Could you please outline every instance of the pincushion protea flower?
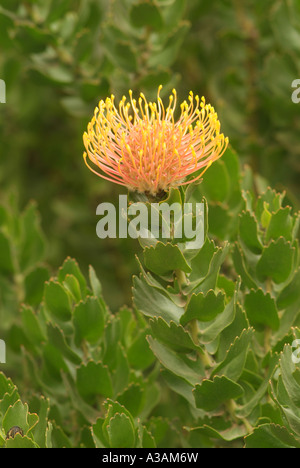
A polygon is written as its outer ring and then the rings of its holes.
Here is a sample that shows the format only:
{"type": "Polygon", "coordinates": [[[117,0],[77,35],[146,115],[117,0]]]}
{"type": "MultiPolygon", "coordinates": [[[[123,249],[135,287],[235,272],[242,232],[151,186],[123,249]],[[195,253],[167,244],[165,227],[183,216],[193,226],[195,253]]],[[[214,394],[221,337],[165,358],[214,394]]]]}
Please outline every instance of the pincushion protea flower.
{"type": "Polygon", "coordinates": [[[172,187],[188,184],[200,178],[208,167],[224,153],[229,142],[220,131],[220,125],[217,114],[212,106],[205,103],[205,99],[189,94],[189,103],[185,100],[181,105],[181,113],[177,122],[174,117],[177,101],[177,95],[174,89],[169,98],[169,104],[166,109],[160,97],[161,85],[157,94],[157,102],[148,102],[141,92],[138,102],[132,97],[132,91],[129,91],[130,102],[126,102],[124,95],[117,109],[113,95],[105,100],[100,102],[88,127],[88,131],[83,136],[86,152],[83,156],[89,169],[101,177],[139,192],[143,192],[155,195],[172,187]],[[95,168],[91,167],[88,163],[87,158],[92,162],[95,168]],[[194,177],[187,179],[187,177],[195,173],[194,177]]]}

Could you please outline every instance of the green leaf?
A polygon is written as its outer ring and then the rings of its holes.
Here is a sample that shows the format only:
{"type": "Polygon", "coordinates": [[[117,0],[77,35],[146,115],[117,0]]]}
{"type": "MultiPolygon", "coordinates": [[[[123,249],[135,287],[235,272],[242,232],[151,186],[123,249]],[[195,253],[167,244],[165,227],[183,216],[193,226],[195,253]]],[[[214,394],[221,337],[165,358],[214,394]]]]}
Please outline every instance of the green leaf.
{"type": "Polygon", "coordinates": [[[271,360],[270,360],[267,373],[264,379],[253,395],[243,406],[239,406],[236,412],[237,416],[242,418],[244,417],[248,417],[257,406],[262,399],[266,394],[266,392],[269,386],[270,379],[274,372],[275,367],[276,367],[278,362],[278,358],[276,354],[271,360]]]}
{"type": "Polygon", "coordinates": [[[150,366],[154,362],[155,358],[154,354],[149,347],[146,337],[150,331],[146,330],[144,331],[140,331],[139,333],[132,342],[127,352],[127,356],[131,367],[137,369],[143,370],[150,366]]]}
{"type": "Polygon", "coordinates": [[[162,375],[167,384],[173,392],[177,393],[183,397],[194,409],[195,406],[195,402],[192,391],[193,390],[193,386],[190,382],[189,384],[185,379],[176,375],[172,372],[166,371],[168,370],[163,369],[162,371],[162,375]]]}
{"type": "Polygon", "coordinates": [[[197,385],[193,391],[197,408],[203,409],[207,411],[211,411],[217,408],[222,404],[228,400],[235,399],[240,397],[245,393],[242,387],[225,376],[216,376],[211,380],[203,380],[201,384],[197,385]]]}
{"type": "Polygon", "coordinates": [[[231,235],[231,231],[236,229],[237,223],[233,219],[233,214],[228,208],[226,204],[222,204],[219,202],[211,202],[209,208],[208,214],[208,218],[209,232],[213,235],[218,237],[223,240],[228,239],[228,235],[231,235]]]}
{"type": "Polygon", "coordinates": [[[167,2],[167,7],[162,9],[162,13],[164,20],[165,24],[168,28],[173,29],[179,23],[183,16],[185,10],[186,4],[186,0],[174,0],[171,2],[167,2]]]}
{"type": "Polygon", "coordinates": [[[139,439],[139,443],[137,446],[137,448],[156,448],[156,445],[155,440],[151,433],[146,429],[146,427],[139,425],[139,431],[138,429],[139,439]]]}
{"type": "Polygon", "coordinates": [[[71,349],[71,347],[67,344],[66,339],[64,335],[62,330],[55,324],[49,322],[47,325],[47,334],[49,342],[53,347],[61,353],[64,357],[75,365],[79,365],[81,362],[81,357],[71,349]]]}
{"type": "Polygon", "coordinates": [[[226,150],[223,156],[222,155],[222,160],[225,164],[229,176],[230,182],[230,196],[228,202],[229,206],[233,207],[242,202],[241,185],[241,174],[240,161],[239,157],[233,148],[229,145],[226,150]]]}
{"type": "Polygon", "coordinates": [[[53,447],[51,448],[71,448],[72,446],[70,440],[61,427],[57,426],[55,422],[53,422],[52,425],[51,440],[52,438],[53,447]]]}
{"type": "Polygon", "coordinates": [[[226,353],[230,346],[233,342],[236,337],[241,335],[242,331],[246,328],[249,328],[249,322],[247,318],[246,314],[244,310],[237,301],[235,308],[235,314],[234,319],[229,326],[224,329],[220,335],[219,340],[219,345],[217,353],[217,361],[221,361],[226,357],[226,353]]]}
{"type": "Polygon", "coordinates": [[[189,353],[194,350],[199,350],[199,348],[193,341],[190,334],[181,326],[172,321],[169,324],[160,317],[149,320],[154,337],[160,341],[165,344],[170,348],[179,353],[189,353]]]}
{"type": "MultiPolygon", "coordinates": [[[[111,438],[111,434],[109,430],[110,423],[112,418],[113,418],[117,415],[122,415],[126,416],[126,421],[129,421],[134,431],[134,420],[132,416],[128,410],[124,406],[117,402],[109,399],[104,402],[103,406],[106,410],[106,416],[103,422],[101,430],[98,429],[98,433],[101,438],[105,442],[110,445],[111,438]]],[[[121,439],[122,436],[120,434],[120,441],[125,439],[121,439]]],[[[117,432],[118,437],[119,439],[119,435],[117,432]]]]}
{"type": "Polygon", "coordinates": [[[115,448],[133,448],[135,445],[135,436],[134,429],[130,420],[125,414],[117,414],[111,418],[107,427],[108,436],[110,445],[110,447],[115,448]]]}
{"type": "Polygon", "coordinates": [[[86,294],[86,281],[80,270],[79,266],[76,260],[72,258],[68,257],[64,262],[62,266],[59,269],[58,276],[58,280],[61,284],[64,281],[67,275],[73,275],[77,280],[80,286],[81,293],[84,298],[86,294]]]}
{"type": "Polygon", "coordinates": [[[248,270],[248,266],[243,252],[240,247],[238,243],[236,242],[234,246],[232,257],[233,259],[235,269],[237,273],[241,278],[242,279],[242,283],[250,289],[252,289],[250,288],[256,289],[257,286],[254,280],[251,276],[248,270]]]}
{"type": "Polygon", "coordinates": [[[48,15],[47,16],[46,22],[49,24],[53,22],[58,20],[66,15],[70,7],[70,0],[52,0],[48,15]]]}
{"type": "Polygon", "coordinates": [[[277,300],[277,306],[279,310],[285,309],[294,303],[298,303],[296,302],[300,300],[299,290],[300,292],[300,268],[299,268],[292,280],[281,292],[277,300]]]}
{"type": "Polygon", "coordinates": [[[271,240],[276,240],[280,237],[284,237],[288,241],[293,241],[293,228],[294,224],[293,219],[290,214],[291,212],[291,207],[286,207],[279,210],[279,211],[273,214],[267,229],[266,236],[266,240],[267,242],[271,240]]]}
{"type": "Polygon", "coordinates": [[[28,405],[21,402],[19,399],[14,405],[9,407],[3,419],[2,425],[6,434],[12,427],[16,426],[20,427],[25,436],[29,430],[37,423],[38,417],[36,414],[33,418],[31,418],[28,411],[28,405]]]}
{"type": "Polygon", "coordinates": [[[153,435],[155,439],[156,445],[159,447],[175,447],[175,440],[177,440],[178,435],[176,431],[167,418],[159,417],[151,417],[150,421],[147,422],[147,427],[153,435]]]}
{"type": "Polygon", "coordinates": [[[151,0],[140,0],[136,3],[132,5],[130,12],[130,20],[133,26],[137,28],[148,27],[158,30],[163,27],[163,20],[158,7],[156,5],[155,1],[151,0]]]}
{"type": "Polygon", "coordinates": [[[245,444],[246,448],[300,448],[300,444],[293,434],[289,433],[286,427],[281,426],[273,424],[264,424],[260,426],[253,429],[255,430],[245,438],[245,444]]]}
{"type": "Polygon", "coordinates": [[[140,384],[135,383],[131,383],[122,393],[118,395],[116,399],[121,405],[125,406],[128,411],[130,412],[133,417],[137,417],[141,410],[142,406],[144,402],[144,391],[140,384]]]}
{"type": "Polygon", "coordinates": [[[182,315],[183,309],[175,304],[169,299],[155,289],[148,285],[145,280],[135,277],[133,279],[133,289],[134,303],[136,308],[145,315],[149,317],[157,317],[161,316],[166,322],[170,322],[172,320],[178,323],[181,315],[182,315]]]}
{"type": "Polygon", "coordinates": [[[160,48],[151,55],[148,61],[148,65],[152,68],[156,69],[155,68],[160,66],[169,67],[174,62],[176,58],[180,47],[183,41],[186,34],[190,27],[190,24],[187,22],[181,21],[175,30],[172,30],[164,44],[162,43],[160,48]]]}
{"type": "MultiPolygon", "coordinates": [[[[17,388],[13,388],[15,389],[10,393],[6,393],[0,401],[0,414],[5,414],[10,406],[13,406],[20,398],[17,388]]],[[[0,431],[0,437],[1,435],[1,429],[0,431]]]]}
{"type": "Polygon", "coordinates": [[[10,38],[9,31],[14,28],[14,23],[11,18],[7,17],[9,16],[4,16],[4,14],[0,14],[0,45],[7,50],[12,47],[12,43],[10,38]]]}
{"type": "Polygon", "coordinates": [[[235,284],[233,280],[224,275],[220,274],[218,277],[217,284],[217,288],[220,289],[226,293],[227,298],[232,298],[234,294],[235,286],[235,284]]]}
{"type": "Polygon", "coordinates": [[[208,272],[205,277],[200,279],[201,280],[196,280],[190,283],[190,291],[196,293],[201,292],[206,294],[210,289],[215,289],[217,282],[218,277],[221,266],[228,254],[230,246],[229,243],[225,243],[225,244],[222,248],[218,248],[214,253],[210,263],[208,272]]]}
{"type": "Polygon", "coordinates": [[[102,43],[105,48],[106,55],[109,59],[117,68],[121,68],[130,73],[136,72],[137,68],[137,59],[135,51],[132,46],[127,37],[121,33],[121,31],[116,26],[107,25],[104,30],[104,35],[102,43]]]}
{"type": "Polygon", "coordinates": [[[68,66],[56,63],[49,63],[44,61],[39,58],[38,59],[34,58],[34,69],[37,76],[41,76],[44,82],[53,86],[53,84],[60,85],[64,85],[71,84],[74,78],[72,72],[68,66]]]}
{"type": "Polygon", "coordinates": [[[5,393],[11,393],[14,389],[15,387],[10,378],[6,377],[1,371],[0,374],[0,399],[2,399],[4,397],[5,393]]]}
{"type": "Polygon", "coordinates": [[[227,353],[223,361],[217,365],[213,372],[213,375],[224,375],[230,379],[237,381],[242,373],[245,363],[247,355],[249,345],[252,339],[254,331],[251,327],[247,329],[243,330],[242,334],[234,340],[227,352],[227,353]]]}
{"type": "Polygon", "coordinates": [[[272,215],[269,210],[269,204],[266,202],[264,202],[264,209],[261,215],[261,223],[263,227],[263,228],[267,229],[270,223],[272,216],[272,215]]]}
{"type": "Polygon", "coordinates": [[[61,284],[53,280],[45,284],[44,295],[45,304],[49,312],[55,317],[60,320],[64,322],[70,320],[71,316],[71,307],[70,296],[66,291],[61,284]]]}
{"type": "Polygon", "coordinates": [[[141,263],[138,259],[137,259],[141,272],[140,278],[151,288],[153,288],[160,293],[164,295],[178,306],[180,307],[184,305],[185,301],[183,297],[178,294],[178,291],[180,287],[179,283],[182,282],[181,287],[185,290],[187,286],[186,279],[184,275],[180,270],[176,271],[176,275],[171,274],[164,279],[169,282],[174,278],[174,284],[165,286],[162,281],[155,277],[150,272],[146,272],[141,263]]]}
{"type": "Polygon", "coordinates": [[[300,49],[299,43],[300,39],[300,33],[298,25],[299,15],[295,15],[295,9],[292,14],[291,8],[288,1],[284,1],[276,4],[271,12],[270,21],[271,26],[278,44],[284,50],[288,52],[292,52],[299,53],[300,49]],[[289,28],[285,27],[289,23],[289,28]]]}
{"type": "Polygon", "coordinates": [[[25,302],[31,304],[29,305],[35,306],[39,304],[42,300],[44,287],[44,283],[49,280],[49,272],[47,268],[43,267],[37,267],[26,276],[24,281],[25,291],[25,302]]]}
{"type": "Polygon", "coordinates": [[[157,275],[162,276],[167,273],[174,270],[181,270],[187,273],[189,273],[191,270],[178,246],[170,244],[171,243],[163,244],[162,242],[158,242],[155,247],[145,248],[144,253],[144,258],[146,267],[157,275]]]}
{"type": "Polygon", "coordinates": [[[134,420],[131,414],[123,405],[116,401],[114,401],[108,398],[103,404],[104,409],[105,408],[106,412],[105,423],[103,424],[107,425],[108,424],[110,419],[116,414],[125,414],[130,420],[133,426],[134,424],[134,420]]]}
{"type": "Polygon", "coordinates": [[[217,429],[208,425],[202,425],[204,426],[194,428],[190,430],[191,435],[194,433],[198,438],[204,435],[213,439],[217,439],[222,440],[226,442],[231,442],[237,439],[243,438],[248,432],[244,425],[234,425],[230,427],[223,430],[217,429]]]}
{"type": "Polygon", "coordinates": [[[201,335],[201,343],[209,343],[215,340],[221,332],[225,329],[230,326],[233,321],[235,317],[237,304],[237,295],[240,287],[240,283],[238,281],[235,288],[235,293],[231,300],[226,306],[223,312],[217,315],[215,319],[209,322],[198,322],[199,327],[201,335]]]}
{"type": "Polygon", "coordinates": [[[272,395],[274,400],[275,400],[284,416],[284,418],[288,423],[292,430],[299,436],[300,434],[300,419],[298,410],[292,403],[287,393],[280,375],[277,384],[277,395],[275,395],[274,389],[272,384],[272,395]]]}
{"type": "Polygon", "coordinates": [[[14,271],[14,266],[12,254],[11,247],[9,239],[6,234],[4,234],[0,229],[0,272],[6,273],[10,273],[14,271]]]}
{"type": "Polygon", "coordinates": [[[90,264],[89,269],[89,275],[90,283],[92,288],[93,294],[97,297],[102,297],[102,286],[99,280],[93,267],[90,264]]]}
{"type": "Polygon", "coordinates": [[[116,347],[116,344],[122,340],[122,332],[121,321],[119,315],[107,322],[104,331],[104,336],[103,359],[103,363],[107,365],[110,369],[115,369],[117,362],[117,356],[115,351],[116,347]]]}
{"type": "Polygon", "coordinates": [[[192,271],[189,277],[191,282],[195,281],[199,281],[200,278],[204,279],[209,272],[209,268],[215,253],[218,252],[218,248],[215,246],[214,242],[207,238],[204,244],[197,255],[191,260],[192,271]]]}
{"type": "Polygon", "coordinates": [[[292,348],[288,345],[286,345],[280,357],[279,363],[284,386],[292,402],[299,408],[300,406],[299,381],[300,383],[300,370],[297,368],[295,366],[292,359],[292,348]]]}
{"type": "Polygon", "coordinates": [[[270,188],[268,188],[263,194],[258,197],[257,201],[256,212],[256,216],[259,221],[263,215],[264,212],[267,208],[267,211],[271,214],[277,212],[281,207],[283,199],[285,195],[284,193],[278,193],[270,188]]]}
{"type": "Polygon", "coordinates": [[[15,40],[18,46],[22,48],[24,54],[40,54],[45,50],[48,45],[55,45],[55,36],[51,34],[45,29],[38,28],[36,25],[24,22],[23,24],[20,22],[16,31],[15,36],[15,40]]]}
{"type": "Polygon", "coordinates": [[[170,80],[171,76],[170,71],[162,68],[160,69],[152,72],[148,72],[147,75],[141,77],[139,81],[139,88],[144,89],[146,89],[148,95],[148,93],[152,93],[156,97],[158,87],[161,85],[163,86],[168,84],[170,80]]]}
{"type": "Polygon", "coordinates": [[[264,249],[261,257],[257,265],[256,271],[258,276],[261,281],[263,281],[268,278],[271,278],[274,282],[278,284],[282,283],[287,280],[292,270],[295,251],[290,242],[286,242],[281,236],[278,240],[272,242],[264,249]]]}
{"type": "Polygon", "coordinates": [[[40,221],[36,206],[34,203],[31,203],[22,215],[21,220],[21,230],[22,228],[20,251],[20,266],[23,271],[30,267],[34,265],[38,262],[42,260],[45,252],[45,241],[40,226],[40,221]]]}
{"type": "Polygon", "coordinates": [[[245,211],[240,214],[239,219],[239,235],[241,240],[248,249],[255,254],[260,254],[262,250],[262,245],[259,239],[258,234],[258,225],[256,219],[249,211],[245,211]]]}
{"type": "Polygon", "coordinates": [[[113,386],[115,393],[121,392],[128,384],[129,379],[130,371],[131,370],[129,366],[128,360],[123,347],[119,342],[115,347],[116,364],[114,367],[112,376],[113,386]]]}
{"type": "Polygon", "coordinates": [[[96,344],[102,336],[104,328],[105,322],[105,311],[101,303],[98,298],[89,296],[84,302],[81,302],[75,307],[73,315],[73,321],[75,332],[75,341],[78,346],[84,339],[92,344],[96,344]]]}
{"type": "Polygon", "coordinates": [[[40,406],[39,409],[38,415],[39,419],[37,424],[36,425],[33,430],[33,436],[34,440],[38,445],[39,447],[43,448],[47,448],[47,443],[46,436],[48,425],[48,416],[50,408],[50,401],[42,396],[39,401],[40,406]]]}
{"type": "Polygon", "coordinates": [[[6,448],[31,448],[29,449],[35,448],[39,448],[39,447],[33,440],[26,436],[22,436],[18,434],[13,438],[9,438],[6,442],[6,448]]]}
{"type": "Polygon", "coordinates": [[[175,352],[164,345],[157,340],[152,338],[151,336],[148,336],[148,341],[151,349],[163,366],[169,370],[176,375],[182,378],[192,385],[194,385],[201,380],[201,376],[203,373],[203,367],[198,363],[180,354],[175,352]]]}
{"type": "Polygon", "coordinates": [[[72,297],[73,301],[78,302],[82,299],[81,294],[79,283],[75,276],[67,274],[63,283],[63,285],[65,289],[69,292],[72,297]]]}
{"type": "Polygon", "coordinates": [[[93,438],[96,448],[103,448],[108,446],[108,441],[105,434],[104,433],[103,429],[104,419],[102,418],[98,418],[95,424],[93,424],[92,428],[92,432],[93,438]]]}
{"type": "Polygon", "coordinates": [[[61,382],[61,371],[68,373],[69,369],[62,355],[61,351],[51,344],[47,342],[43,349],[43,356],[45,367],[51,378],[60,382],[61,382]]]}
{"type": "Polygon", "coordinates": [[[185,312],[180,319],[180,324],[185,325],[192,320],[196,319],[203,322],[212,320],[225,309],[225,295],[221,292],[217,294],[212,290],[209,290],[206,295],[202,293],[192,294],[186,307],[185,312]]]}
{"type": "Polygon", "coordinates": [[[77,370],[76,384],[79,393],[86,402],[87,400],[90,404],[96,401],[97,397],[101,395],[107,398],[112,396],[113,392],[112,384],[110,375],[107,366],[105,366],[99,362],[90,361],[86,364],[82,364],[77,370]]]}
{"type": "Polygon", "coordinates": [[[42,343],[46,338],[44,332],[42,331],[38,317],[32,308],[27,306],[23,305],[21,310],[23,329],[30,341],[37,345],[42,343]]]}
{"type": "Polygon", "coordinates": [[[86,116],[87,115],[89,111],[89,107],[88,105],[81,97],[77,96],[65,96],[60,99],[60,103],[62,107],[63,107],[70,116],[78,118],[82,118],[86,116]]]}
{"type": "Polygon", "coordinates": [[[223,202],[228,198],[229,194],[230,184],[230,180],[228,172],[225,164],[223,160],[218,160],[209,168],[204,177],[200,187],[203,192],[204,196],[210,201],[223,202]]]}
{"type": "Polygon", "coordinates": [[[268,326],[274,330],[278,329],[280,324],[277,310],[275,301],[268,292],[266,295],[261,289],[253,290],[248,294],[245,295],[245,308],[250,324],[255,327],[261,330],[261,326],[268,326]]]}
{"type": "MultiPolygon", "coordinates": [[[[154,380],[150,374],[149,382],[149,386],[147,383],[144,387],[144,400],[143,407],[140,414],[140,418],[144,420],[150,417],[155,407],[160,404],[161,398],[161,387],[154,380]]],[[[157,368],[153,370],[155,377],[158,370],[157,368]]]]}
{"type": "MultiPolygon", "coordinates": [[[[80,419],[82,420],[90,426],[97,418],[99,415],[99,411],[94,406],[93,400],[86,403],[80,395],[77,389],[77,385],[75,384],[74,380],[70,374],[71,373],[61,372],[62,379],[64,386],[64,393],[69,395],[72,406],[79,414],[80,419]]],[[[101,401],[102,399],[99,395],[98,399],[101,401]]],[[[61,418],[59,415],[59,419],[61,418]]]]}
{"type": "Polygon", "coordinates": [[[93,440],[92,432],[90,427],[85,426],[85,427],[82,428],[80,436],[80,446],[85,448],[94,449],[96,448],[95,444],[93,440]]]}

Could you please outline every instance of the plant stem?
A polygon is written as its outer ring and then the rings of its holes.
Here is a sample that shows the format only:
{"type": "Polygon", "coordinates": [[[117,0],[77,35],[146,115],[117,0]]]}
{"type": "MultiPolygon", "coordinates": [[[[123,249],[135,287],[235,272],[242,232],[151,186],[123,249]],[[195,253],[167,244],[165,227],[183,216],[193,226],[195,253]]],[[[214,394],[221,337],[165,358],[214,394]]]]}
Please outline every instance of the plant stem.
{"type": "Polygon", "coordinates": [[[197,319],[193,319],[190,323],[191,332],[192,338],[195,344],[198,344],[198,328],[197,319]]]}
{"type": "Polygon", "coordinates": [[[182,291],[183,285],[184,287],[187,283],[187,281],[186,274],[181,270],[177,269],[176,271],[175,269],[175,275],[177,279],[180,290],[182,291]]]}
{"type": "Polygon", "coordinates": [[[265,329],[264,342],[264,346],[266,354],[270,351],[271,347],[270,341],[271,343],[272,332],[271,328],[267,326],[265,329]]]}
{"type": "Polygon", "coordinates": [[[22,274],[18,272],[14,275],[15,286],[16,294],[17,299],[20,305],[24,300],[25,296],[24,285],[24,278],[22,274]]]}
{"type": "Polygon", "coordinates": [[[232,398],[225,403],[226,408],[228,411],[231,417],[235,422],[242,421],[248,433],[251,433],[253,430],[253,428],[249,422],[246,418],[241,418],[241,419],[236,416],[237,405],[235,401],[232,398]]]}
{"type": "MultiPolygon", "coordinates": [[[[209,367],[210,369],[213,365],[213,363],[212,359],[205,348],[201,350],[203,351],[198,353],[200,359],[205,367],[209,367]]],[[[197,346],[199,345],[198,334],[199,332],[197,319],[193,319],[190,323],[191,335],[194,342],[197,346]]]]}
{"type": "MultiPolygon", "coordinates": [[[[271,343],[272,331],[270,327],[268,326],[265,327],[264,338],[264,342],[265,352],[267,353],[270,351],[271,347],[271,343]]],[[[269,277],[266,281],[266,292],[270,294],[271,296],[272,290],[272,282],[270,278],[269,277]]]]}
{"type": "MultiPolygon", "coordinates": [[[[198,346],[199,344],[198,336],[199,332],[198,327],[198,323],[197,319],[193,319],[190,323],[190,329],[192,338],[195,344],[198,346]]],[[[204,348],[201,353],[200,350],[198,354],[198,355],[204,366],[205,367],[211,367],[213,366],[213,362],[206,349],[204,348]]],[[[185,273],[181,270],[175,270],[175,274],[177,279],[180,290],[182,291],[183,285],[184,287],[187,283],[187,279],[185,273]]]]}

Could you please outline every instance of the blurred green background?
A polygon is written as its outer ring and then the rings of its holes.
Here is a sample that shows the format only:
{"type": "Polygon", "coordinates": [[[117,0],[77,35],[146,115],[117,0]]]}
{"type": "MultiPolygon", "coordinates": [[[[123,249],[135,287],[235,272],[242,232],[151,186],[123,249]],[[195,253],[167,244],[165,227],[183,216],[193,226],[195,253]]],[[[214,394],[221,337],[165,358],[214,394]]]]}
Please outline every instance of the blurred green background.
{"type": "Polygon", "coordinates": [[[131,288],[131,274],[137,270],[134,255],[139,246],[132,240],[99,240],[96,235],[96,207],[100,202],[112,200],[126,191],[95,176],[84,166],[82,136],[99,100],[113,93],[119,98],[131,88],[136,93],[143,91],[149,99],[155,99],[158,85],[164,84],[162,96],[166,97],[173,87],[177,88],[179,100],[184,100],[190,90],[205,96],[218,112],[222,127],[243,163],[249,164],[277,190],[287,190],[289,200],[298,210],[300,198],[299,174],[300,170],[300,106],[291,102],[292,81],[300,77],[300,2],[296,0],[243,0],[223,1],[194,0],[0,0],[0,79],[5,80],[7,89],[6,104],[0,104],[0,197],[2,202],[24,208],[32,198],[36,200],[47,240],[46,260],[50,268],[56,269],[68,255],[76,258],[85,272],[92,263],[103,283],[105,299],[114,311],[124,303],[130,304],[131,288]]]}

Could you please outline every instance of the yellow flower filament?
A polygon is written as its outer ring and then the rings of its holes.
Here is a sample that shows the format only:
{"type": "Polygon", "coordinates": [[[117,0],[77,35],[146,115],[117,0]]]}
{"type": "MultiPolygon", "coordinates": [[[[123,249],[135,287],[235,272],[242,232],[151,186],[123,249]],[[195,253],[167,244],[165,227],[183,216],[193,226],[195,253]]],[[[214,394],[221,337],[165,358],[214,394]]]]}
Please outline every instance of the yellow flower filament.
{"type": "Polygon", "coordinates": [[[204,98],[200,99],[191,92],[188,99],[189,103],[185,101],[180,105],[181,114],[176,122],[174,116],[177,104],[177,94],[175,89],[169,97],[169,103],[166,109],[160,96],[161,85],[157,94],[157,102],[148,102],[142,92],[137,102],[133,97],[132,91],[128,91],[130,99],[127,103],[125,95],[121,100],[117,109],[114,103],[115,99],[113,95],[105,100],[100,102],[88,127],[83,137],[86,150],[84,154],[84,159],[89,169],[99,176],[103,178],[137,191],[150,193],[154,195],[169,188],[187,184],[200,178],[213,162],[222,156],[228,145],[228,140],[220,131],[220,125],[217,114],[212,106],[206,104],[204,98]],[[186,177],[197,172],[192,180],[186,177]],[[93,165],[89,164],[88,159],[93,165]]]}

